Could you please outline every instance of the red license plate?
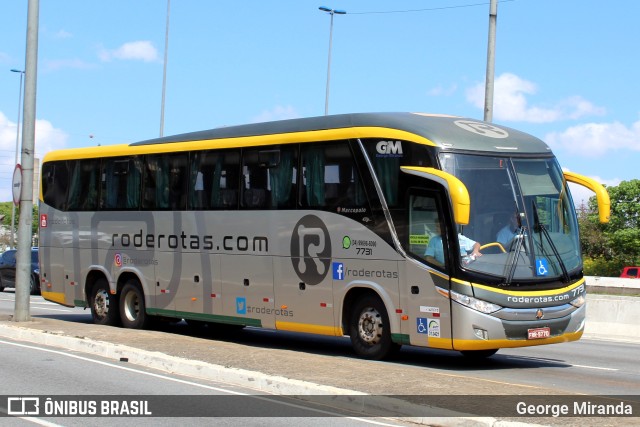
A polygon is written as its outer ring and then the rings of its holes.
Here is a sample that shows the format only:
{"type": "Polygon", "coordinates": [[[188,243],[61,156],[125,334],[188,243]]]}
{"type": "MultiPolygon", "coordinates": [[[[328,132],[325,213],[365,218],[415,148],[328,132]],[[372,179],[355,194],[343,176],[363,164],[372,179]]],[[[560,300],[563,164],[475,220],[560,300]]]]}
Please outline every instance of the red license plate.
{"type": "Polygon", "coordinates": [[[550,332],[550,328],[549,327],[546,327],[542,328],[528,329],[528,339],[538,339],[549,338],[551,334],[550,332]]]}

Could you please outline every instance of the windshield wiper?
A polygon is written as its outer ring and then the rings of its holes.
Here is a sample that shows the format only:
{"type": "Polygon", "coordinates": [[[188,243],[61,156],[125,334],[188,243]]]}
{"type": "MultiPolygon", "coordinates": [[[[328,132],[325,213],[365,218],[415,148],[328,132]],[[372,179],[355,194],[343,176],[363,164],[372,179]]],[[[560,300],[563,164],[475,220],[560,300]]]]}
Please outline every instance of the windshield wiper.
{"type": "MultiPolygon", "coordinates": [[[[540,223],[538,213],[537,207],[535,201],[532,201],[533,212],[534,222],[534,230],[538,232],[545,237],[549,245],[561,268],[563,276],[565,282],[570,282],[570,277],[566,268],[566,266],[559,253],[556,246],[551,237],[548,231],[544,225],[540,223]]],[[[541,250],[544,251],[544,248],[541,241],[541,250]]],[[[535,269],[535,262],[534,267],[535,269]]]]}
{"type": "Polygon", "coordinates": [[[514,277],[517,266],[517,261],[524,243],[524,239],[526,227],[520,226],[518,229],[517,234],[514,236],[512,245],[514,245],[510,250],[510,256],[507,264],[510,268],[507,276],[505,282],[505,286],[509,286],[514,277]]]}

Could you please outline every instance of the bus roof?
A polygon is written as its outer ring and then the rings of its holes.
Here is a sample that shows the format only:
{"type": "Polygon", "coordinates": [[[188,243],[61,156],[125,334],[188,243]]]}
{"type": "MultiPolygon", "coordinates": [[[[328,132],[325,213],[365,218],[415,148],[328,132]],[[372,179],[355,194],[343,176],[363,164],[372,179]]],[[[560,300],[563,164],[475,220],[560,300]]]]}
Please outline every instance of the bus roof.
{"type": "Polygon", "coordinates": [[[158,138],[132,143],[131,146],[246,137],[353,128],[385,128],[403,131],[423,137],[433,145],[445,148],[479,151],[514,152],[525,153],[547,153],[551,151],[547,144],[535,137],[517,130],[480,121],[456,116],[416,113],[357,113],[304,118],[231,126],[158,138]]]}
{"type": "Polygon", "coordinates": [[[356,113],[284,120],[224,127],[146,140],[135,143],[59,150],[47,154],[42,162],[57,160],[105,157],[190,150],[241,147],[285,143],[323,141],[343,139],[366,138],[404,139],[445,149],[502,154],[546,154],[552,151],[543,141],[521,131],[476,120],[455,116],[397,112],[393,113],[356,113]],[[172,144],[180,144],[179,148],[172,144]]]}

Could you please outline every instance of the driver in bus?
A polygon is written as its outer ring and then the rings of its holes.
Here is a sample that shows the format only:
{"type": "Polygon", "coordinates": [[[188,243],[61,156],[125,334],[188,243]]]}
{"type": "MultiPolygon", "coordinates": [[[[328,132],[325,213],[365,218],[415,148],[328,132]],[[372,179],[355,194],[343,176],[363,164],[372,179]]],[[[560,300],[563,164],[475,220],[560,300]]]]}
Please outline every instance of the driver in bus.
{"type": "MultiPolygon", "coordinates": [[[[441,232],[441,226],[439,222],[435,222],[436,234],[430,239],[425,252],[425,257],[430,261],[440,265],[444,265],[444,253],[441,232]]],[[[461,256],[466,264],[474,260],[478,257],[483,256],[480,252],[480,243],[477,242],[459,233],[458,236],[461,256]]]]}
{"type": "Polygon", "coordinates": [[[513,212],[510,216],[507,224],[497,232],[496,237],[496,241],[505,247],[509,245],[509,244],[515,236],[519,225],[518,222],[518,212],[513,212]]]}

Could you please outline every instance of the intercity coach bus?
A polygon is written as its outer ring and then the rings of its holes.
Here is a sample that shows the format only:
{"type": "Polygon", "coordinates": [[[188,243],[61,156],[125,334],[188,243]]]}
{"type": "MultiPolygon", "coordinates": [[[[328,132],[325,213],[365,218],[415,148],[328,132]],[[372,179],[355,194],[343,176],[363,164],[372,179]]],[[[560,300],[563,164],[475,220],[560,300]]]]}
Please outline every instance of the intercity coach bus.
{"type": "Polygon", "coordinates": [[[583,185],[596,192],[601,222],[608,222],[609,200],[605,187],[586,177],[562,170],[547,144],[538,139],[510,128],[460,117],[407,113],[362,113],[297,119],[220,128],[120,145],[61,150],[48,153],[43,160],[40,191],[40,273],[43,298],[67,306],[89,307],[95,323],[143,329],[155,318],[181,319],[215,328],[234,325],[335,336],[349,336],[357,356],[382,360],[403,345],[455,350],[469,356],[488,357],[501,348],[566,342],[580,339],[585,325],[585,290],[577,220],[567,181],[583,185]]]}

